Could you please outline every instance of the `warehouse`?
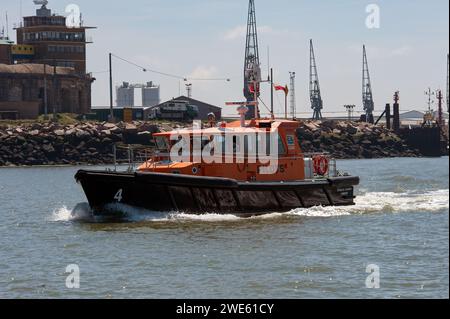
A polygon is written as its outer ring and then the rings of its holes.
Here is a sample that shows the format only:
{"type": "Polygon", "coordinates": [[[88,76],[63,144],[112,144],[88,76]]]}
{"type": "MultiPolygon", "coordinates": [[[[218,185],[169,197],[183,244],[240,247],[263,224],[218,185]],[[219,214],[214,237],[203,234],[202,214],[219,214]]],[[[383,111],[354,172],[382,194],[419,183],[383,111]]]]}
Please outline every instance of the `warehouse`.
{"type": "MultiPolygon", "coordinates": [[[[215,114],[216,120],[220,120],[222,117],[222,109],[219,107],[184,96],[180,96],[180,97],[164,102],[151,108],[153,114],[157,113],[164,114],[164,107],[170,109],[170,106],[174,104],[181,105],[186,105],[195,108],[195,115],[193,119],[198,120],[208,120],[208,115],[211,113],[215,114]],[[162,110],[162,112],[155,112],[158,110],[162,110]]],[[[178,116],[175,114],[165,113],[169,116],[162,119],[171,119],[175,120],[185,118],[183,115],[178,116]]],[[[181,107],[179,112],[183,112],[181,107]]]]}

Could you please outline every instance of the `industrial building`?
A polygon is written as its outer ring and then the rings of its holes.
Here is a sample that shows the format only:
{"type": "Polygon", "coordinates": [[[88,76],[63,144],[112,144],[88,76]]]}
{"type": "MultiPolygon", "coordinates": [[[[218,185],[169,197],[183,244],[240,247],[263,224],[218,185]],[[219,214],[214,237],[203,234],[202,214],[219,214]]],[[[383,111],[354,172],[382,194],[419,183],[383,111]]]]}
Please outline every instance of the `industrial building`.
{"type": "MultiPolygon", "coordinates": [[[[400,116],[401,124],[407,126],[420,126],[423,124],[426,113],[425,112],[417,111],[413,110],[415,111],[411,111],[404,113],[400,114],[400,116]]],[[[448,114],[443,114],[444,120],[448,122],[449,116],[448,114]]],[[[434,113],[433,111],[433,116],[436,120],[438,117],[438,112],[436,111],[434,113]]]]}
{"type": "Polygon", "coordinates": [[[160,86],[154,85],[153,82],[149,82],[144,86],[142,88],[142,106],[145,107],[152,107],[158,105],[160,102],[160,86]]]}
{"type": "Polygon", "coordinates": [[[141,89],[142,101],[142,108],[157,106],[160,102],[160,86],[156,85],[152,82],[148,82],[145,84],[131,84],[127,82],[123,82],[123,84],[116,88],[116,104],[118,108],[136,107],[135,100],[135,89],[141,89]]]}
{"type": "Polygon", "coordinates": [[[134,99],[134,87],[131,87],[129,83],[125,82],[121,85],[121,86],[116,88],[116,104],[118,108],[133,107],[135,106],[134,99]]]}

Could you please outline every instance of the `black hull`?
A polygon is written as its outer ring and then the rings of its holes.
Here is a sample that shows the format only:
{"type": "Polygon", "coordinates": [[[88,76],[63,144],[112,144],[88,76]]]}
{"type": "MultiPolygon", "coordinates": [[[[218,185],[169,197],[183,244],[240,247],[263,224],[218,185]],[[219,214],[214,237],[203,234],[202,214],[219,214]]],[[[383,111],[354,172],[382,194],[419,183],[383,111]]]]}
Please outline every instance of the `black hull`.
{"type": "Polygon", "coordinates": [[[87,171],[81,170],[75,176],[76,180],[81,183],[89,203],[94,212],[99,215],[107,214],[104,210],[105,206],[112,203],[119,203],[155,211],[179,211],[196,214],[207,213],[230,214],[248,216],[272,212],[285,212],[298,208],[306,208],[316,206],[341,206],[354,205],[354,186],[359,184],[359,177],[341,177],[318,181],[310,181],[278,183],[242,183],[231,179],[198,177],[168,174],[142,173],[122,173],[99,171],[87,171]]]}
{"type": "Polygon", "coordinates": [[[443,140],[440,127],[420,127],[418,128],[408,129],[406,128],[401,130],[400,134],[406,141],[409,146],[416,149],[420,152],[422,156],[429,157],[439,157],[448,155],[447,148],[447,141],[443,140]]]}

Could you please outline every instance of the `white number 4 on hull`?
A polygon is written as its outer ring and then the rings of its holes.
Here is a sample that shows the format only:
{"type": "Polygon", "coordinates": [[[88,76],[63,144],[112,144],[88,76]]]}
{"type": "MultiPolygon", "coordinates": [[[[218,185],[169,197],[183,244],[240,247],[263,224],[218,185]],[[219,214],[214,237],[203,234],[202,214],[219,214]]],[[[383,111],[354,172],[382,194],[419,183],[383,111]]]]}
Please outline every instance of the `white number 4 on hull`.
{"type": "Polygon", "coordinates": [[[115,200],[120,203],[122,200],[123,189],[120,189],[116,194],[114,197],[115,200]]]}

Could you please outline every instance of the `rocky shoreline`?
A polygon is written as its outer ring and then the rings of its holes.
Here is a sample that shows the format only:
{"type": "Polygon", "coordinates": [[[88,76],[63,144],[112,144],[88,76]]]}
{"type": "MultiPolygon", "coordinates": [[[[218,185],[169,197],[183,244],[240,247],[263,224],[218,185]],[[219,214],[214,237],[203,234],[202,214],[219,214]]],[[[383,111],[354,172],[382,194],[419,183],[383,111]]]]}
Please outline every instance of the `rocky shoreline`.
{"type": "MultiPolygon", "coordinates": [[[[93,123],[89,122],[63,126],[56,123],[43,124],[39,123],[15,126],[0,124],[0,167],[16,166],[69,165],[93,165],[110,164],[114,162],[113,146],[117,144],[139,144],[150,148],[154,146],[151,137],[154,132],[167,131],[178,126],[174,124],[160,124],[141,122],[130,124],[93,123]]],[[[408,147],[404,141],[392,132],[380,127],[364,123],[342,122],[332,121],[316,122],[309,121],[303,122],[298,134],[304,153],[323,152],[328,152],[338,159],[374,158],[393,157],[416,157],[420,156],[419,152],[408,147]]],[[[127,158],[125,149],[119,152],[118,158],[127,158]]]]}
{"type": "Polygon", "coordinates": [[[406,142],[392,131],[380,126],[376,126],[366,123],[361,123],[341,121],[328,121],[318,122],[308,121],[303,123],[297,133],[299,139],[301,143],[302,149],[305,153],[325,152],[329,153],[338,159],[367,159],[378,158],[401,157],[420,157],[421,155],[419,151],[408,146],[406,142]]]}
{"type": "MultiPolygon", "coordinates": [[[[91,165],[114,164],[114,155],[113,146],[126,142],[152,146],[151,138],[152,134],[159,131],[159,127],[145,123],[128,124],[92,123],[81,123],[73,125],[62,126],[55,123],[45,124],[36,123],[31,125],[0,127],[0,166],[73,165],[91,165]]],[[[127,151],[118,149],[118,158],[124,158],[127,151]]]]}

